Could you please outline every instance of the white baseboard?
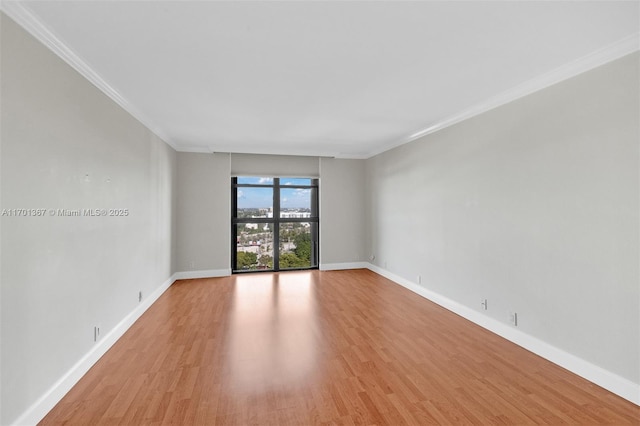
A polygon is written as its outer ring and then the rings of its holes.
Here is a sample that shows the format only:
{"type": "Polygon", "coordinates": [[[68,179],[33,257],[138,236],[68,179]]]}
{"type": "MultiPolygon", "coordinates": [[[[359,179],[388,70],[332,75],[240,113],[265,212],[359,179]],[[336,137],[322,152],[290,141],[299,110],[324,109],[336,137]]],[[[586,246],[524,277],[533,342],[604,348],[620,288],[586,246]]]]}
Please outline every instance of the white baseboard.
{"type": "Polygon", "coordinates": [[[138,304],[134,309],[100,340],[65,374],[15,421],[13,425],[36,425],[71,389],[86,373],[113,345],[133,324],[173,283],[176,279],[174,274],[152,293],[138,304]]]}
{"type": "Polygon", "coordinates": [[[350,262],[346,263],[338,263],[320,264],[319,269],[322,271],[336,270],[359,269],[366,269],[370,266],[368,262],[350,262]]]}
{"type": "Polygon", "coordinates": [[[231,269],[216,269],[214,270],[206,270],[188,271],[178,272],[174,274],[175,280],[192,279],[207,278],[231,276],[231,269]]]}
{"type": "Polygon", "coordinates": [[[582,377],[637,405],[640,405],[640,385],[571,354],[523,332],[483,314],[457,302],[425,288],[375,265],[368,263],[367,268],[372,271],[449,310],[482,327],[582,377]]]}
{"type": "MultiPolygon", "coordinates": [[[[640,385],[566,352],[523,332],[498,321],[468,307],[429,290],[384,269],[366,262],[322,264],[320,270],[335,270],[367,268],[429,300],[514,343],[606,389],[635,404],[640,406],[640,385]]],[[[12,424],[16,425],[35,425],[41,420],[154,302],[178,279],[200,278],[226,276],[230,275],[230,270],[210,270],[208,271],[193,271],[176,273],[167,280],[148,297],[143,300],[139,305],[108,333],[60,379],[12,424]]]]}

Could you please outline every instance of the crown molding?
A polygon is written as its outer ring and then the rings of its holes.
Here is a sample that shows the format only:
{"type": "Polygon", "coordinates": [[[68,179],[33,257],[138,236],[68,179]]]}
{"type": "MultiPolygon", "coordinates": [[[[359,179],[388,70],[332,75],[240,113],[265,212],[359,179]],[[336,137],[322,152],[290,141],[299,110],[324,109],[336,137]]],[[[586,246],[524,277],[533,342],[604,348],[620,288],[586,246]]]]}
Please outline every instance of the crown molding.
{"type": "Polygon", "coordinates": [[[177,145],[175,149],[179,152],[192,153],[205,153],[209,154],[217,151],[213,151],[210,147],[204,146],[193,146],[177,145]]]}
{"type": "Polygon", "coordinates": [[[526,96],[615,60],[634,52],[640,50],[640,32],[628,36],[620,40],[539,76],[529,80],[471,107],[433,124],[405,138],[383,146],[371,152],[367,158],[369,158],[418,139],[435,132],[526,96]]]}
{"type": "Polygon", "coordinates": [[[366,159],[370,157],[368,154],[354,153],[356,154],[313,149],[315,150],[295,150],[280,148],[265,148],[251,147],[243,149],[230,144],[210,146],[188,145],[177,144],[173,147],[179,152],[190,153],[206,153],[204,154],[219,153],[246,154],[265,155],[297,156],[306,157],[332,158],[341,159],[366,159]]]}
{"type": "Polygon", "coordinates": [[[70,48],[32,12],[20,1],[10,1],[2,0],[0,4],[0,8],[3,12],[60,58],[132,116],[175,150],[179,149],[171,140],[166,133],[140,111],[94,70],[90,66],[82,57],[70,48]]]}
{"type": "MultiPolygon", "coordinates": [[[[255,145],[243,148],[230,143],[218,144],[214,146],[208,146],[209,150],[206,152],[221,153],[244,154],[267,155],[296,156],[305,157],[339,158],[343,158],[332,151],[320,149],[296,149],[284,147],[275,147],[271,148],[267,147],[262,147],[255,145]]],[[[188,152],[202,152],[197,149],[199,148],[191,147],[189,148],[183,147],[186,151],[188,148],[188,152]]]]}
{"type": "MultiPolygon", "coordinates": [[[[270,150],[261,149],[254,153],[317,156],[330,156],[338,158],[366,159],[413,141],[528,95],[634,52],[640,50],[640,32],[631,35],[580,58],[514,87],[471,107],[450,116],[404,138],[379,146],[371,151],[360,154],[328,153],[317,150],[313,152],[266,152],[270,150]]],[[[126,111],[175,150],[182,152],[212,152],[217,150],[210,147],[187,146],[176,143],[159,127],[132,104],[83,60],[81,56],[72,50],[61,40],[34,14],[24,6],[25,2],[17,0],[0,0],[0,9],[33,36],[63,60],[126,111]]]]}

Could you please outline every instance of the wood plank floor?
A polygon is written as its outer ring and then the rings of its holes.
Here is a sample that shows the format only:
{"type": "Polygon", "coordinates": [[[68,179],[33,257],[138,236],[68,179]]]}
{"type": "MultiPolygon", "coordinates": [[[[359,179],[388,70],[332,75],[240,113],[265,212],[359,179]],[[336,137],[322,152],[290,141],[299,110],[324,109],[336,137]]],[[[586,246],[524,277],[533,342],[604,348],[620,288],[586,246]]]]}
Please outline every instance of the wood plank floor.
{"type": "Polygon", "coordinates": [[[363,425],[486,424],[631,424],[640,425],[640,408],[479,327],[368,270],[345,271],[312,271],[247,275],[175,282],[42,421],[42,425],[57,424],[90,425],[106,424],[143,425],[177,424],[192,425],[290,425],[325,424],[363,425]]]}

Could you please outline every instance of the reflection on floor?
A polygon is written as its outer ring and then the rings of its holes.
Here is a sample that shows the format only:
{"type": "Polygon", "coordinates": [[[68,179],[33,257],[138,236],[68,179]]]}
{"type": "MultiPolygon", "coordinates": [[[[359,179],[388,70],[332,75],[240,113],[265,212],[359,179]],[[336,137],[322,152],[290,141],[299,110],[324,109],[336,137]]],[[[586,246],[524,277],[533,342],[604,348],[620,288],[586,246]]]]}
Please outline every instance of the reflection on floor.
{"type": "Polygon", "coordinates": [[[347,271],[312,271],[238,275],[233,277],[178,281],[154,304],[43,420],[42,424],[160,424],[219,425],[278,424],[469,424],[640,424],[640,408],[556,366],[367,270],[347,271]]]}

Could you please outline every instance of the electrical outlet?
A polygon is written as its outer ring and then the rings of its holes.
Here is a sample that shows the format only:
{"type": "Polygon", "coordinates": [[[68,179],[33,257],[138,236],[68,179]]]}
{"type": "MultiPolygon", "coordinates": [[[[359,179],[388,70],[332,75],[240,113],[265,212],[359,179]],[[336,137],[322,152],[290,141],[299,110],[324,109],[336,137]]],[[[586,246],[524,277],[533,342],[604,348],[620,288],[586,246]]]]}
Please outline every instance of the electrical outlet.
{"type": "Polygon", "coordinates": [[[387,261],[384,261],[384,268],[387,269],[387,261]]]}
{"type": "Polygon", "coordinates": [[[100,334],[100,326],[94,326],[94,342],[97,342],[99,340],[100,334]]]}
{"type": "Polygon", "coordinates": [[[140,303],[142,300],[142,291],[139,291],[138,298],[140,303]]]}
{"type": "Polygon", "coordinates": [[[483,299],[485,298],[481,299],[481,306],[482,306],[484,310],[488,310],[488,303],[487,299],[483,299]]]}
{"type": "Polygon", "coordinates": [[[421,284],[421,277],[419,274],[417,277],[417,283],[420,284],[421,284]]]}
{"type": "Polygon", "coordinates": [[[188,266],[190,270],[194,270],[195,268],[195,261],[191,260],[193,261],[189,261],[188,266]]]}
{"type": "Polygon", "coordinates": [[[518,314],[515,312],[511,311],[509,311],[508,315],[510,325],[518,326],[518,314]]]}

